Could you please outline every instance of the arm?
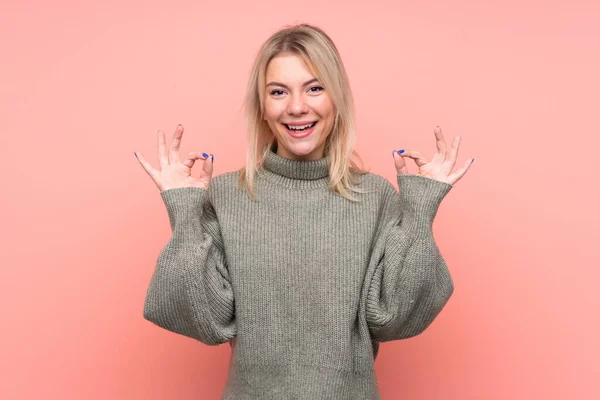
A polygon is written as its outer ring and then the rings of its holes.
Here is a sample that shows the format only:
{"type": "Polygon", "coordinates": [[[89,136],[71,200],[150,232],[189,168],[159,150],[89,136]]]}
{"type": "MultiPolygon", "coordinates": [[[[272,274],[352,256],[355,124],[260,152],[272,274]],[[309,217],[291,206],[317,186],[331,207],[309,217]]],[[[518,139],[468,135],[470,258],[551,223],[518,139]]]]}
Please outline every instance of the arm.
{"type": "Polygon", "coordinates": [[[423,332],[433,321],[445,305],[453,292],[453,283],[445,262],[433,238],[432,225],[440,203],[443,198],[453,187],[449,184],[418,175],[399,174],[397,178],[400,191],[399,195],[391,185],[387,188],[383,209],[382,222],[385,226],[376,237],[374,255],[374,271],[370,280],[366,303],[366,318],[373,340],[381,342],[410,338],[423,332]]]}
{"type": "Polygon", "coordinates": [[[208,345],[217,345],[230,340],[237,334],[234,310],[234,298],[226,263],[219,225],[206,188],[185,187],[163,190],[161,196],[167,208],[172,231],[172,237],[159,254],[155,270],[148,289],[144,306],[144,318],[163,328],[198,340],[208,345]]]}

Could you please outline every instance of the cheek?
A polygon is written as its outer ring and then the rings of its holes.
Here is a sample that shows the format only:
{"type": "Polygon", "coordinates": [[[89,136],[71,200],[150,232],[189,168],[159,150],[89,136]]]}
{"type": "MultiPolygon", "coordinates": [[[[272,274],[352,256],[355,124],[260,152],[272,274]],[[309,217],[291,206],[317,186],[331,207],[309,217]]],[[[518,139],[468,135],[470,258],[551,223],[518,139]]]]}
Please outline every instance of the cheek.
{"type": "Polygon", "coordinates": [[[281,103],[282,102],[275,102],[267,100],[265,103],[265,119],[274,120],[279,120],[284,108],[283,107],[281,103]]]}
{"type": "Polygon", "coordinates": [[[332,102],[327,98],[320,98],[319,101],[314,103],[313,109],[323,118],[327,118],[327,119],[335,117],[334,116],[334,108],[332,102]]]}

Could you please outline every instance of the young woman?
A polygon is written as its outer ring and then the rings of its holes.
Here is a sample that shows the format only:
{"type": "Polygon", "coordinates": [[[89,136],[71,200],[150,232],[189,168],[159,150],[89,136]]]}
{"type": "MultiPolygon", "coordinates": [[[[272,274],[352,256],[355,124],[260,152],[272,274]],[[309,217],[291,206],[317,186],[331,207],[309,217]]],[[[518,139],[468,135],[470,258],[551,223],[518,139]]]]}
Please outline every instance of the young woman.
{"type": "Polygon", "coordinates": [[[144,303],[144,317],[158,326],[212,345],[231,342],[231,360],[223,399],[380,399],[374,367],[379,342],[410,338],[426,330],[445,305],[453,292],[453,281],[432,235],[432,224],[441,201],[472,163],[472,159],[453,174],[460,138],[448,149],[439,127],[434,129],[437,151],[431,162],[414,150],[392,151],[399,193],[387,179],[359,168],[354,161],[355,128],[353,102],[348,77],[333,41],[319,28],[305,24],[280,29],[263,44],[255,60],[245,99],[248,135],[246,165],[239,170],[212,177],[214,155],[190,152],[182,161],[178,152],[184,128],[178,125],[167,153],[164,134],[159,132],[158,143],[160,170],[154,169],[140,153],[135,155],[158,187],[169,216],[173,235],[161,252],[144,303]],[[412,158],[419,168],[418,174],[409,174],[404,159],[412,158]],[[202,164],[196,177],[191,170],[197,160],[202,164]]]}

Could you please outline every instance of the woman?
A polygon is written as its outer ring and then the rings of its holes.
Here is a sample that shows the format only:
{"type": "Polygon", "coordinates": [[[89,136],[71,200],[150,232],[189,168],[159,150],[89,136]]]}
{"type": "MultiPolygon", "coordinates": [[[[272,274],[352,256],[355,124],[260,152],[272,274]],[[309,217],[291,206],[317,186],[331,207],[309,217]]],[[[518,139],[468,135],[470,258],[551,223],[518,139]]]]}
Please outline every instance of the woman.
{"type": "Polygon", "coordinates": [[[453,282],[432,235],[432,224],[441,200],[468,169],[472,161],[453,174],[459,143],[458,137],[448,151],[439,127],[434,131],[438,150],[431,163],[415,150],[393,151],[399,193],[385,178],[362,170],[352,161],[355,132],[353,103],[349,83],[340,55],[330,38],[319,28],[305,24],[279,30],[264,43],[256,58],[245,98],[248,133],[246,167],[212,178],[214,155],[190,153],[182,162],[178,154],[184,127],[177,127],[167,156],[164,133],[159,132],[159,171],[139,155],[141,164],[159,188],[169,216],[173,235],[160,253],[144,306],[144,317],[158,326],[213,346],[230,341],[233,353],[222,399],[380,399],[374,368],[379,342],[410,338],[423,332],[440,312],[453,292],[453,282]],[[417,175],[409,175],[404,158],[413,158],[420,169],[417,175]],[[198,177],[191,176],[191,169],[198,159],[202,163],[198,177]]]}

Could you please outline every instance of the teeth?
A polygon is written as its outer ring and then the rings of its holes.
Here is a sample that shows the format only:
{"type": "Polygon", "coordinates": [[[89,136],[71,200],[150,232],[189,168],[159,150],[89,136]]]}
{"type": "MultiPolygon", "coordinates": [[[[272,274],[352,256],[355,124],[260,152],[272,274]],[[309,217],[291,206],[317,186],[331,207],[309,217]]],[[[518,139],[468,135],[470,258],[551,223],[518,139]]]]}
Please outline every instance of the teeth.
{"type": "Polygon", "coordinates": [[[315,123],[314,121],[313,123],[305,125],[299,126],[294,126],[286,125],[286,127],[290,130],[303,130],[314,125],[315,123]]]}

